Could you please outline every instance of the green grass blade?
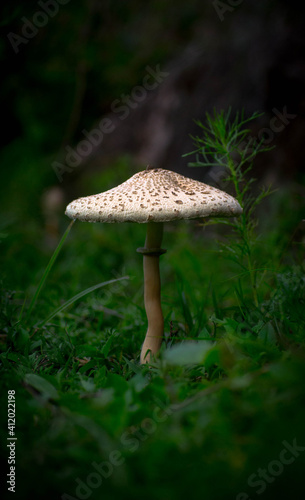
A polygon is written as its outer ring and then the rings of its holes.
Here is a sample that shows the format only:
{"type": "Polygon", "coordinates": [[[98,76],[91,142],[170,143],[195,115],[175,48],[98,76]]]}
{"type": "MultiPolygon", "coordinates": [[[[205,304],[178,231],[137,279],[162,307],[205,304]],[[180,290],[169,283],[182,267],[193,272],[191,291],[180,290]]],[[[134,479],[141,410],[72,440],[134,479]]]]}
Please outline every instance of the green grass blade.
{"type": "Polygon", "coordinates": [[[35,325],[37,327],[41,327],[47,323],[55,316],[60,312],[79,299],[92,292],[102,287],[125,279],[129,279],[129,276],[125,276],[123,277],[107,281],[93,286],[86,289],[74,296],[63,304],[61,305],[57,308],[44,320],[43,320],[35,325]]]}
{"type": "Polygon", "coordinates": [[[27,312],[27,319],[29,318],[41,291],[42,288],[49,274],[58,255],[71,229],[74,222],[74,219],[69,225],[61,239],[50,260],[47,266],[39,283],[35,293],[32,299],[27,312]]]}

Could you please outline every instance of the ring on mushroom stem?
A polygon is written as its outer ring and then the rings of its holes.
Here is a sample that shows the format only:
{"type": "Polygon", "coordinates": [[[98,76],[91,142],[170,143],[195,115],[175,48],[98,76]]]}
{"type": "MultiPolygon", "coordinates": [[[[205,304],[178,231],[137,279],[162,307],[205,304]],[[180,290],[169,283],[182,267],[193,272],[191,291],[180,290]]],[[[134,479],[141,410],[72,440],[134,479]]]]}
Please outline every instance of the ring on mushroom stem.
{"type": "Polygon", "coordinates": [[[150,167],[137,173],[120,185],[105,192],[72,201],[66,208],[66,215],[73,219],[91,222],[128,222],[147,223],[147,233],[144,247],[136,250],[143,255],[144,285],[144,300],[148,323],[148,328],[142,348],[140,360],[142,364],[150,361],[152,357],[159,351],[162,341],[164,330],[164,323],[161,305],[161,289],[159,263],[159,256],[167,251],[161,248],[163,233],[163,223],[167,221],[208,217],[228,217],[240,215],[243,211],[237,200],[223,191],[168,170],[150,167]]]}

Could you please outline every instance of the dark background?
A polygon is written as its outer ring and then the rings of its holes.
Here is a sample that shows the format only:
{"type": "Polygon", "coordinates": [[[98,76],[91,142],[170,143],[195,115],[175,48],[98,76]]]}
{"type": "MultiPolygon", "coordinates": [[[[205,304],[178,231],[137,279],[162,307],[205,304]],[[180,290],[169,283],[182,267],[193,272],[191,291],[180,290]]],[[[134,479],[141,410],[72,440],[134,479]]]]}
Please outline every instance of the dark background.
{"type": "MultiPolygon", "coordinates": [[[[304,183],[304,115],[305,97],[304,6],[277,0],[265,2],[245,1],[234,7],[227,2],[171,1],[92,1],[67,3],[63,6],[51,1],[49,8],[58,10],[55,16],[36,17],[43,9],[34,1],[14,1],[2,7],[1,46],[3,76],[1,93],[2,127],[1,193],[7,210],[41,209],[41,195],[46,188],[55,186],[63,207],[73,196],[87,194],[86,179],[105,168],[119,169],[118,159],[128,164],[132,173],[149,164],[178,171],[214,184],[205,171],[187,168],[188,160],[181,155],[193,150],[190,134],[199,133],[193,119],[203,120],[207,111],[232,108],[232,115],[243,109],[248,117],[255,111],[265,112],[251,127],[254,137],[264,128],[269,128],[275,110],[296,115],[281,131],[266,136],[267,144],[277,148],[256,160],[255,169],[260,182],[280,185],[289,182],[304,183]],[[92,131],[106,115],[116,124],[113,132],[104,136],[102,142],[74,168],[63,169],[63,174],[57,175],[52,165],[57,161],[64,165],[68,146],[74,150],[84,137],[82,130],[92,131]],[[146,97],[130,109],[124,121],[112,109],[113,102],[131,93],[135,86],[141,85],[147,72],[146,67],[158,67],[169,74],[156,89],[147,92],[146,97]],[[16,35],[24,38],[18,38],[14,49],[11,39],[16,35]],[[40,28],[34,28],[32,22],[46,24],[40,28]]],[[[102,191],[104,186],[96,185],[96,191],[102,191]]]]}

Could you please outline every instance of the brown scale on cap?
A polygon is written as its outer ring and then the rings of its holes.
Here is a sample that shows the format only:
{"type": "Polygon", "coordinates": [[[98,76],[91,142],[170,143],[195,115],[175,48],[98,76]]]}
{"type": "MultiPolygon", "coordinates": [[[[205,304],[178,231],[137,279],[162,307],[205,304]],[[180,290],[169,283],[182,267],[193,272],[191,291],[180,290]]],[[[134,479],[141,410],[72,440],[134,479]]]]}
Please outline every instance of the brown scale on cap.
{"type": "Polygon", "coordinates": [[[239,215],[243,212],[237,200],[223,191],[168,170],[155,168],[149,168],[136,174],[120,185],[105,192],[75,200],[67,206],[66,213],[70,218],[91,222],[131,222],[145,223],[149,221],[162,222],[180,219],[188,219],[212,216],[230,216],[239,215]]]}

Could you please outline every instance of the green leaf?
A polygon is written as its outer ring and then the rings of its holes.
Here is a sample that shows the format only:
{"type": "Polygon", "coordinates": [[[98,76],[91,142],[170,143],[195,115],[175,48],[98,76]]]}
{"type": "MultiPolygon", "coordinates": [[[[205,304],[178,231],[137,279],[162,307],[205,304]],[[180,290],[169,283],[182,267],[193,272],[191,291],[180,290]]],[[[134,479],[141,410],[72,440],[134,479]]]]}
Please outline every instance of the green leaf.
{"type": "Polygon", "coordinates": [[[206,370],[207,369],[214,365],[219,365],[220,363],[220,357],[219,348],[217,347],[215,347],[211,349],[207,352],[204,362],[206,370]]]}
{"type": "Polygon", "coordinates": [[[40,392],[44,399],[53,399],[55,400],[59,398],[58,392],[57,391],[55,387],[48,381],[44,378],[38,375],[31,373],[25,375],[24,379],[25,383],[31,386],[39,392],[40,392]]]}
{"type": "Polygon", "coordinates": [[[110,336],[104,345],[101,351],[104,356],[107,357],[111,348],[114,337],[113,335],[111,336],[110,336]]]}
{"type": "Polygon", "coordinates": [[[107,375],[107,373],[106,366],[102,366],[101,368],[96,370],[94,374],[94,378],[95,384],[97,388],[104,387],[106,381],[107,375]]]}
{"type": "Polygon", "coordinates": [[[95,390],[95,384],[93,380],[89,378],[83,378],[80,374],[80,383],[83,388],[86,392],[94,392],[95,390]]]}
{"type": "Polygon", "coordinates": [[[261,339],[266,343],[276,344],[277,340],[276,334],[274,329],[271,323],[269,322],[264,325],[264,326],[260,331],[257,337],[261,339]]]}
{"type": "Polygon", "coordinates": [[[174,345],[172,348],[165,351],[164,356],[165,361],[172,365],[176,365],[181,366],[189,364],[199,364],[203,363],[205,359],[207,354],[213,346],[215,344],[209,340],[204,342],[182,342],[184,343],[174,345]]]}
{"type": "Polygon", "coordinates": [[[42,288],[49,274],[64,243],[71,229],[74,222],[74,219],[69,225],[61,239],[50,260],[47,266],[39,283],[35,293],[32,299],[27,312],[27,318],[28,320],[30,316],[34,306],[40,294],[42,288]]]}
{"type": "Polygon", "coordinates": [[[226,318],[226,319],[223,323],[223,325],[227,334],[232,335],[236,335],[240,330],[240,324],[236,321],[235,320],[230,318],[226,318]]]}
{"type": "MultiPolygon", "coordinates": [[[[14,345],[16,349],[22,351],[27,351],[28,346],[29,342],[29,338],[30,338],[28,330],[19,326],[18,330],[16,330],[16,331],[13,337],[14,337],[14,345]]],[[[26,354],[25,352],[23,353],[26,354]]]]}
{"type": "Polygon", "coordinates": [[[116,395],[121,395],[125,393],[129,388],[128,382],[121,376],[117,374],[113,373],[109,373],[107,379],[105,386],[107,388],[113,388],[115,391],[116,395]]]}
{"type": "Polygon", "coordinates": [[[97,362],[96,360],[92,360],[86,363],[82,366],[79,368],[78,372],[82,374],[87,372],[87,371],[95,368],[97,364],[97,362]]]}
{"type": "Polygon", "coordinates": [[[81,344],[76,347],[75,352],[76,357],[80,358],[87,357],[100,357],[101,352],[97,347],[86,344],[81,344]]]}
{"type": "Polygon", "coordinates": [[[19,365],[29,366],[28,357],[22,355],[18,353],[10,352],[9,352],[5,355],[6,354],[1,355],[2,360],[3,359],[6,359],[14,362],[19,365]]]}
{"type": "Polygon", "coordinates": [[[41,327],[48,323],[50,320],[54,318],[57,314],[65,309],[76,301],[90,293],[100,288],[105,286],[126,279],[130,279],[128,278],[130,277],[126,276],[124,277],[115,279],[104,282],[93,286],[86,289],[74,296],[63,304],[57,308],[44,320],[43,320],[35,325],[37,327],[41,327]]]}
{"type": "MultiPolygon", "coordinates": [[[[128,360],[126,357],[123,357],[124,361],[132,372],[136,374],[140,374],[142,373],[142,369],[138,364],[133,361],[128,360]]],[[[145,369],[145,365],[141,365],[144,366],[145,369]]]]}

